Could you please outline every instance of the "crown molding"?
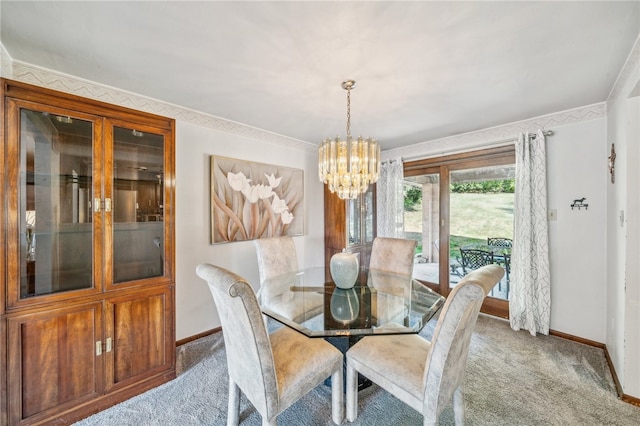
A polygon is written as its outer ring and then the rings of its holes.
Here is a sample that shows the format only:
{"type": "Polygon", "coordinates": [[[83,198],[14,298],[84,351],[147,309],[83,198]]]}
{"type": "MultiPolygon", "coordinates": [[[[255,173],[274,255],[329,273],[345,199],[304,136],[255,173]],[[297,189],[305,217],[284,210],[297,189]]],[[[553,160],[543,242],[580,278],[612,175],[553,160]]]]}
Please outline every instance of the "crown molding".
{"type": "Polygon", "coordinates": [[[317,145],[229,120],[196,111],[105,85],[19,61],[9,59],[12,79],[23,82],[104,102],[172,118],[178,121],[185,122],[239,136],[303,151],[317,152],[317,145]]]}
{"type": "Polygon", "coordinates": [[[11,58],[7,51],[2,43],[0,43],[0,77],[8,78],[12,78],[12,74],[11,71],[12,67],[11,62],[11,58]]]}
{"type": "Polygon", "coordinates": [[[607,104],[609,106],[619,98],[624,87],[630,79],[634,77],[638,80],[638,69],[640,61],[640,34],[635,42],[633,47],[630,52],[630,53],[617,78],[607,99],[607,104]],[[631,74],[635,72],[635,74],[631,74]]]}
{"type": "MultiPolygon", "coordinates": [[[[290,148],[316,153],[317,145],[218,117],[101,84],[12,59],[0,43],[0,76],[27,83],[134,109],[172,118],[176,120],[239,136],[290,148]]],[[[405,160],[499,145],[514,140],[517,134],[536,130],[542,128],[547,130],[563,125],[606,117],[606,102],[596,104],[476,131],[419,143],[381,152],[382,160],[399,157],[405,160]]],[[[627,78],[640,56],[640,43],[637,44],[622,72],[626,72],[627,78]]],[[[616,83],[626,81],[619,77],[616,83]]]]}
{"type": "Polygon", "coordinates": [[[564,125],[606,117],[606,102],[599,103],[551,114],[480,130],[419,143],[391,150],[383,151],[381,155],[383,160],[400,157],[405,161],[409,160],[472,150],[478,148],[486,148],[503,145],[513,142],[519,133],[528,132],[534,132],[540,129],[550,130],[564,125]]]}

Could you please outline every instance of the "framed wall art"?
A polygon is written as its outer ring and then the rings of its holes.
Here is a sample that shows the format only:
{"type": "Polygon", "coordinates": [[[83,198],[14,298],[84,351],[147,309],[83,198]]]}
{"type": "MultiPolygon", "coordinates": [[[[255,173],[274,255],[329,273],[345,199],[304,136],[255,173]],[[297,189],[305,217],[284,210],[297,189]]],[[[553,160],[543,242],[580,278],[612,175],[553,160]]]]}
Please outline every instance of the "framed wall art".
{"type": "Polygon", "coordinates": [[[304,178],[303,170],[216,156],[210,156],[211,212],[211,240],[212,244],[282,236],[303,235],[304,178]]]}

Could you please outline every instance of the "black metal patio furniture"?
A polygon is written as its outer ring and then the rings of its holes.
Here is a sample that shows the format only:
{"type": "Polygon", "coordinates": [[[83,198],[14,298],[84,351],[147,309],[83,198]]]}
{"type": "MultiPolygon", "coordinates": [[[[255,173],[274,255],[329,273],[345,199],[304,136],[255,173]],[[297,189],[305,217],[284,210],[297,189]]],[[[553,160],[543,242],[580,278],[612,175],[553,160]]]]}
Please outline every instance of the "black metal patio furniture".
{"type": "Polygon", "coordinates": [[[461,258],[461,264],[463,271],[463,275],[466,275],[473,270],[474,270],[486,265],[493,264],[494,262],[492,253],[488,251],[475,249],[468,249],[460,248],[461,258]]]}

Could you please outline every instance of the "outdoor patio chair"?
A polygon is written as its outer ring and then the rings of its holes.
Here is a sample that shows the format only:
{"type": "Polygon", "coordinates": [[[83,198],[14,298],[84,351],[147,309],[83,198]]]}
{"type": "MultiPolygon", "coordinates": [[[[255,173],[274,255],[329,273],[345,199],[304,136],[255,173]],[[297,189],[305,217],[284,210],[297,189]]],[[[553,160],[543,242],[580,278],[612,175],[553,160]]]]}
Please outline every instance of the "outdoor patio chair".
{"type": "MultiPolygon", "coordinates": [[[[497,254],[494,250],[494,262],[503,266],[506,272],[507,290],[509,285],[510,275],[510,250],[513,245],[513,240],[509,238],[499,237],[487,237],[487,245],[491,248],[505,249],[505,251],[509,251],[509,253],[497,254]]],[[[501,285],[499,283],[499,289],[501,289],[501,285]]]]}
{"type": "Polygon", "coordinates": [[[494,263],[493,254],[489,251],[474,249],[466,249],[460,248],[461,256],[461,264],[463,271],[463,275],[466,275],[470,272],[483,266],[492,264],[494,263]]]}
{"type": "Polygon", "coordinates": [[[487,245],[490,247],[498,247],[511,248],[513,244],[513,243],[512,239],[500,237],[488,237],[487,240],[487,245]]]}

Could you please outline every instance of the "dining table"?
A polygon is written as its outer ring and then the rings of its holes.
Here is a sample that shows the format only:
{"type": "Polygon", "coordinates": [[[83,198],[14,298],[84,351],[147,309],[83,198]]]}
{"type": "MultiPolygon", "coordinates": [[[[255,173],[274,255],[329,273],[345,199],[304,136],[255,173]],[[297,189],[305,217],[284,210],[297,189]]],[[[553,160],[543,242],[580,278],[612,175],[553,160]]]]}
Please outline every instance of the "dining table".
{"type": "Polygon", "coordinates": [[[344,289],[336,286],[331,276],[330,268],[320,267],[311,267],[263,280],[257,293],[262,312],[277,321],[310,337],[360,337],[370,335],[417,333],[431,320],[445,302],[445,298],[410,276],[406,275],[370,269],[366,274],[360,274],[352,288],[344,289]]]}
{"type": "MultiPolygon", "coordinates": [[[[330,268],[320,267],[311,267],[263,280],[257,293],[261,310],[265,315],[311,338],[323,338],[344,353],[364,336],[380,336],[392,334],[417,334],[431,320],[445,302],[445,298],[408,275],[370,269],[365,273],[359,274],[352,288],[338,288],[332,279],[330,268]]],[[[358,390],[370,387],[372,381],[358,374],[358,390]]],[[[325,384],[331,386],[328,378],[325,384]]]]}

